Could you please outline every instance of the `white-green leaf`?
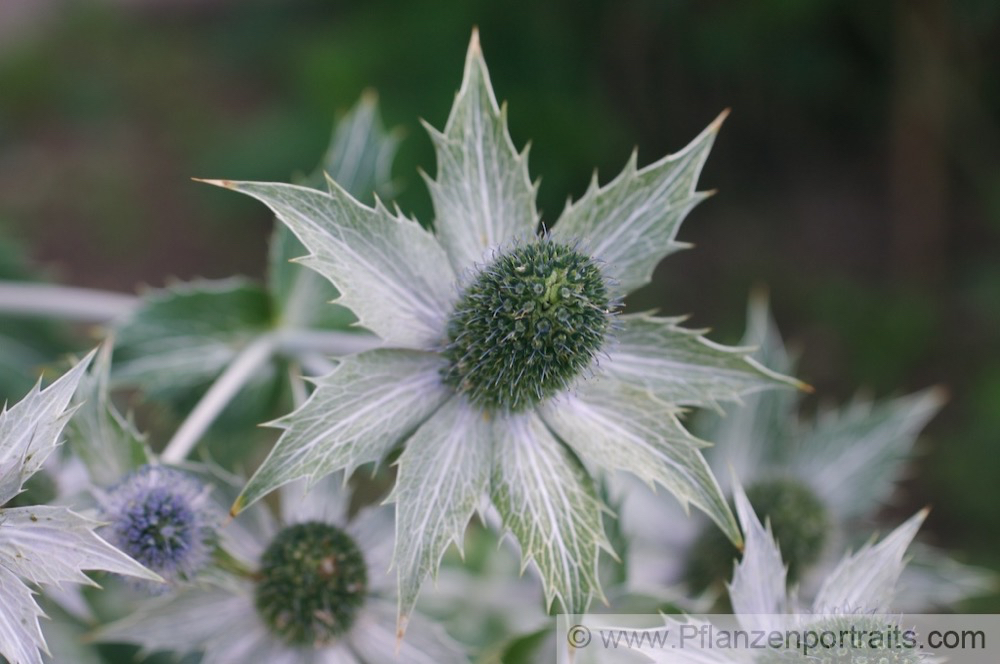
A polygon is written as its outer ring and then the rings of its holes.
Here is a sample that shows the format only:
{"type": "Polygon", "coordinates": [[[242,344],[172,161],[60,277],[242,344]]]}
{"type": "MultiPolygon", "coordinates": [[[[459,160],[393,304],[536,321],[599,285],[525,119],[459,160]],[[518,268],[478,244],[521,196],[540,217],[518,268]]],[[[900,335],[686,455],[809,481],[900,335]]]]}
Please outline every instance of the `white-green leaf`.
{"type": "MultiPolygon", "coordinates": [[[[328,150],[314,173],[299,184],[327,191],[327,175],[358,200],[368,204],[374,203],[375,194],[383,196],[392,194],[390,167],[398,144],[397,132],[387,133],[379,119],[376,95],[368,90],[346,115],[337,122],[328,150]]],[[[287,226],[278,222],[275,227],[270,246],[268,280],[269,289],[275,299],[282,325],[289,327],[346,327],[356,320],[349,310],[329,303],[338,297],[336,289],[322,276],[290,261],[305,254],[306,250],[287,226]]]]}
{"type": "Polygon", "coordinates": [[[436,213],[435,230],[450,259],[455,272],[460,275],[477,263],[489,258],[489,252],[513,240],[533,238],[539,221],[535,205],[536,190],[528,174],[527,153],[519,154],[512,143],[507,126],[506,111],[498,106],[479,44],[478,33],[474,32],[468,49],[462,84],[442,133],[425,124],[436,148],[437,174],[435,179],[426,178],[436,213]]]}
{"type": "MultiPolygon", "coordinates": [[[[765,468],[784,462],[794,454],[795,424],[796,412],[802,392],[798,390],[774,389],[743,395],[741,403],[723,405],[721,410],[702,410],[695,416],[692,429],[697,436],[712,442],[713,446],[706,451],[706,457],[712,467],[723,471],[730,467],[734,475],[749,483],[765,468]]],[[[794,369],[794,363],[786,349],[776,325],[771,316],[766,295],[758,291],[751,294],[748,306],[746,330],[739,346],[756,348],[751,355],[755,360],[772,371],[790,375],[794,369]]],[[[729,472],[719,478],[723,491],[728,491],[729,472]]]]}
{"type": "Polygon", "coordinates": [[[914,443],[919,433],[945,402],[941,389],[931,388],[908,396],[879,402],[859,400],[840,410],[822,413],[812,426],[798,432],[794,457],[790,464],[795,475],[809,478],[811,489],[844,520],[868,515],[890,497],[903,466],[911,456],[914,443]]]}
{"type": "Polygon", "coordinates": [[[624,470],[634,474],[650,485],[657,483],[669,490],[681,503],[686,510],[690,502],[711,517],[734,543],[740,543],[741,537],[736,521],[720,489],[699,448],[708,445],[687,432],[677,418],[677,411],[651,399],[646,393],[624,384],[611,381],[593,381],[582,385],[577,396],[569,395],[542,408],[541,414],[546,423],[593,468],[604,470],[624,470]]]}
{"type": "Polygon", "coordinates": [[[144,602],[122,619],[103,626],[93,636],[94,641],[135,643],[142,646],[145,652],[164,651],[184,653],[207,649],[206,661],[220,662],[219,658],[214,656],[219,648],[219,643],[241,637],[246,641],[252,640],[255,632],[264,630],[263,624],[253,622],[252,596],[240,588],[219,588],[206,585],[184,589],[176,593],[144,602]]]}
{"type": "Polygon", "coordinates": [[[440,372],[443,360],[431,353],[388,349],[371,351],[343,358],[333,372],[317,381],[317,388],[302,407],[274,424],[286,429],[269,455],[247,484],[233,508],[237,513],[276,488],[298,478],[307,477],[314,481],[341,468],[349,474],[359,465],[379,460],[399,442],[407,437],[452,395],[441,383],[440,372]]]}
{"type": "Polygon", "coordinates": [[[48,653],[38,620],[43,614],[32,596],[32,591],[11,571],[0,565],[0,654],[8,660],[9,664],[43,664],[39,649],[48,653]]]}
{"type": "MultiPolygon", "coordinates": [[[[392,628],[395,608],[390,602],[370,596],[349,637],[350,648],[357,654],[359,661],[364,663],[399,662],[409,664],[460,664],[469,662],[469,657],[456,642],[452,640],[439,624],[417,615],[413,616],[405,641],[400,641],[392,628]]],[[[340,664],[340,660],[332,660],[331,664],[340,664]]]]}
{"type": "MultiPolygon", "coordinates": [[[[329,146],[319,169],[346,191],[359,200],[368,203],[374,202],[374,195],[392,195],[391,168],[399,143],[398,131],[387,132],[379,117],[378,102],[376,92],[367,89],[352,109],[338,121],[329,146]]],[[[327,185],[326,178],[313,178],[308,184],[318,187],[327,185]]]]}
{"type": "Polygon", "coordinates": [[[72,412],[69,408],[70,401],[93,356],[93,351],[44,391],[37,385],[17,404],[0,412],[0,506],[20,492],[24,482],[40,468],[51,453],[60,443],[60,435],[72,412]]]}
{"type": "Polygon", "coordinates": [[[413,609],[421,584],[427,575],[436,575],[442,556],[453,541],[461,551],[467,523],[488,494],[493,456],[493,432],[489,422],[480,410],[470,407],[463,397],[453,397],[424,423],[408,441],[399,461],[396,483],[391,499],[396,502],[396,545],[393,560],[399,580],[399,612],[402,623],[413,609]]]}
{"type": "Polygon", "coordinates": [[[940,609],[953,609],[954,605],[966,599],[994,593],[1000,589],[1000,577],[995,571],[962,563],[942,550],[916,541],[907,549],[910,559],[899,580],[893,609],[910,613],[927,612],[940,609]]]}
{"type": "Polygon", "coordinates": [[[222,181],[214,183],[254,197],[268,205],[281,221],[290,227],[311,254],[300,261],[327,278],[342,295],[336,302],[348,308],[358,317],[360,324],[381,337],[388,345],[416,349],[427,349],[440,343],[444,334],[444,324],[455,295],[455,278],[444,251],[433,237],[413,220],[391,212],[378,202],[374,208],[363,205],[334,183],[330,184],[331,194],[289,184],[222,181]]]}
{"type": "Polygon", "coordinates": [[[663,318],[642,314],[621,316],[622,328],[608,351],[609,358],[601,365],[607,376],[597,380],[617,380],[642,391],[671,408],[679,405],[716,407],[720,401],[738,401],[740,395],[772,387],[801,385],[797,381],[773,372],[762,366],[750,357],[752,349],[724,346],[708,340],[698,331],[680,328],[681,318],[663,318]]]}
{"type": "Polygon", "coordinates": [[[896,584],[905,566],[904,554],[929,512],[925,509],[913,516],[877,544],[868,544],[855,553],[845,557],[823,583],[814,603],[814,611],[818,613],[829,612],[861,612],[881,610],[893,610],[892,602],[894,597],[896,584]]]}
{"type": "Polygon", "coordinates": [[[742,558],[735,568],[732,582],[729,586],[730,601],[743,626],[753,629],[770,629],[768,616],[785,613],[788,608],[787,603],[786,583],[787,569],[782,560],[779,548],[771,532],[769,524],[765,529],[755,513],[742,487],[738,483],[734,487],[734,501],[746,543],[742,558]]]}
{"type": "Polygon", "coordinates": [[[585,470],[563,445],[555,439],[535,412],[522,415],[499,416],[495,423],[495,456],[491,495],[505,528],[513,534],[521,549],[522,569],[533,561],[538,569],[549,605],[557,597],[567,613],[585,613],[593,594],[601,595],[597,571],[599,549],[611,550],[602,527],[602,506],[597,498],[593,482],[585,470]]]}
{"type": "Polygon", "coordinates": [[[133,560],[94,533],[101,524],[62,507],[35,506],[0,510],[0,565],[35,583],[42,584],[69,582],[87,584],[92,583],[82,570],[102,570],[160,582],[161,578],[133,560]]]}
{"type": "Polygon", "coordinates": [[[111,352],[111,343],[105,343],[99,351],[91,369],[81,380],[74,403],[78,406],[66,429],[67,441],[73,451],[86,465],[91,480],[99,486],[110,486],[130,471],[150,461],[151,455],[144,438],[136,429],[133,424],[119,413],[111,401],[108,390],[111,352]]]}
{"type": "Polygon", "coordinates": [[[188,396],[190,390],[205,385],[222,372],[243,347],[271,326],[273,316],[269,296],[259,286],[244,279],[231,278],[222,280],[202,280],[176,284],[144,294],[142,306],[117,327],[113,380],[117,383],[135,384],[147,391],[162,396],[188,396]]]}
{"type": "Polygon", "coordinates": [[[556,224],[552,234],[555,239],[567,243],[582,242],[589,253],[605,262],[610,276],[616,281],[619,294],[626,294],[648,283],[657,264],[667,255],[688,246],[675,240],[680,225],[689,211],[709,194],[696,191],[697,180],[726,113],[723,113],[683,150],[660,160],[641,169],[637,169],[637,155],[633,152],[623,172],[604,187],[598,186],[596,174],[588,190],[578,202],[568,204],[556,224]]]}

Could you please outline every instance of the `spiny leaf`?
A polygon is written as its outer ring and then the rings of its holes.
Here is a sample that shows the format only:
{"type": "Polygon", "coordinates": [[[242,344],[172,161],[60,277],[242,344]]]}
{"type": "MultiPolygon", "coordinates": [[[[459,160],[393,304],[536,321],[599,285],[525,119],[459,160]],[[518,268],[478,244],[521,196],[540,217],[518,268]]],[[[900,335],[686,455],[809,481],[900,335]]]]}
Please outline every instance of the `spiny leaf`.
{"type": "Polygon", "coordinates": [[[157,396],[175,396],[208,383],[228,365],[244,345],[272,324],[272,311],[268,295],[259,287],[245,279],[231,278],[222,280],[202,280],[176,284],[144,294],[142,306],[117,327],[113,380],[117,383],[134,384],[157,396]]]}
{"type": "Polygon", "coordinates": [[[550,427],[592,467],[601,470],[626,470],[651,485],[657,483],[669,490],[686,509],[689,503],[701,509],[716,522],[730,540],[738,545],[741,541],[739,529],[719,486],[700,450],[706,443],[697,439],[685,430],[677,418],[678,410],[665,407],[646,393],[623,384],[606,381],[592,381],[582,385],[577,395],[568,396],[541,409],[542,417],[550,427]]]}
{"type": "Polygon", "coordinates": [[[593,481],[579,463],[548,430],[535,413],[525,415],[507,416],[495,420],[496,436],[492,499],[501,516],[504,527],[513,534],[521,548],[523,567],[534,561],[540,575],[548,603],[557,597],[567,613],[585,613],[593,594],[602,595],[597,574],[598,549],[611,550],[601,523],[602,506],[597,498],[593,481]]]}
{"type": "Polygon", "coordinates": [[[623,329],[618,333],[616,342],[608,351],[609,359],[603,364],[604,376],[598,380],[618,381],[647,392],[649,396],[667,406],[703,406],[716,407],[720,401],[737,401],[741,395],[768,388],[784,386],[804,387],[800,382],[767,369],[751,358],[752,349],[724,346],[705,339],[699,331],[680,328],[681,318],[660,318],[642,314],[622,316],[623,329]]]}
{"type": "Polygon", "coordinates": [[[94,530],[101,525],[64,507],[36,506],[4,509],[0,515],[2,522],[0,529],[0,565],[35,583],[42,584],[59,584],[65,582],[93,584],[84,574],[82,570],[103,570],[160,582],[161,578],[97,536],[94,530]]]}
{"type": "Polygon", "coordinates": [[[45,390],[40,390],[38,385],[17,404],[0,412],[0,506],[18,494],[27,479],[39,470],[52,451],[60,444],[59,437],[72,412],[68,409],[71,398],[94,355],[93,351],[45,390]]]}
{"type": "Polygon", "coordinates": [[[286,429],[267,458],[252,477],[233,507],[233,514],[238,513],[274,489],[297,478],[307,477],[314,481],[337,470],[346,469],[348,475],[361,464],[380,460],[395,445],[411,433],[445,402],[450,394],[440,383],[441,360],[433,354],[399,350],[375,350],[343,358],[333,372],[317,381],[317,388],[301,408],[274,424],[286,429]]]}
{"type": "Polygon", "coordinates": [[[330,194],[303,187],[285,184],[220,181],[213,183],[247,194],[267,204],[283,223],[289,226],[312,254],[300,261],[327,278],[342,293],[338,303],[349,308],[358,318],[360,323],[391,345],[406,348],[425,349],[439,343],[452,300],[455,277],[441,248],[433,237],[412,220],[392,213],[379,203],[374,209],[361,204],[333,182],[330,194]]]}
{"type": "MultiPolygon", "coordinates": [[[[373,203],[376,195],[391,196],[390,168],[399,142],[397,132],[386,132],[379,118],[376,94],[368,90],[346,115],[337,122],[327,151],[315,172],[299,183],[327,192],[327,176],[360,201],[369,204],[373,203]]],[[[306,254],[306,250],[286,225],[279,223],[275,225],[269,252],[268,288],[275,300],[281,325],[292,327],[346,328],[356,320],[349,310],[329,303],[339,297],[336,289],[327,281],[312,271],[290,261],[306,254]]]]}
{"type": "Polygon", "coordinates": [[[425,124],[435,146],[438,171],[435,179],[426,178],[436,213],[435,231],[457,275],[490,257],[489,252],[514,240],[533,237],[539,221],[535,205],[536,189],[529,178],[526,153],[518,154],[509,135],[505,110],[498,107],[480,47],[478,33],[474,31],[468,50],[462,84],[442,133],[425,124]]]}
{"type": "Polygon", "coordinates": [[[697,180],[722,122],[729,112],[724,112],[684,149],[641,169],[637,169],[637,154],[633,153],[621,174],[605,186],[598,186],[596,176],[584,196],[576,202],[567,204],[552,233],[556,240],[567,243],[581,242],[591,254],[607,263],[609,274],[617,283],[621,296],[648,283],[657,264],[667,255],[687,246],[674,240],[680,225],[690,210],[709,194],[696,192],[697,180]]]}
{"type": "Polygon", "coordinates": [[[44,615],[32,596],[32,591],[13,572],[0,565],[0,653],[12,664],[42,664],[40,649],[48,654],[38,620],[40,616],[44,615]]]}
{"type": "Polygon", "coordinates": [[[489,491],[490,469],[493,458],[493,433],[488,422],[477,409],[470,407],[461,397],[451,399],[410,438],[399,460],[396,484],[391,499],[397,503],[394,563],[398,573],[400,617],[405,617],[412,611],[420,586],[427,575],[436,573],[446,549],[453,541],[461,550],[467,524],[489,491]]]}
{"type": "Polygon", "coordinates": [[[145,437],[137,431],[133,424],[119,413],[112,402],[108,391],[112,345],[108,340],[100,349],[90,371],[82,378],[74,401],[78,406],[66,429],[68,445],[86,465],[92,481],[99,486],[107,487],[116,482],[125,474],[150,461],[151,453],[145,441],[145,437]]]}
{"type": "Polygon", "coordinates": [[[853,554],[845,557],[827,578],[816,597],[813,609],[818,612],[864,612],[890,609],[897,581],[905,566],[904,556],[908,547],[928,514],[925,508],[898,527],[877,544],[868,544],[853,554]]]}

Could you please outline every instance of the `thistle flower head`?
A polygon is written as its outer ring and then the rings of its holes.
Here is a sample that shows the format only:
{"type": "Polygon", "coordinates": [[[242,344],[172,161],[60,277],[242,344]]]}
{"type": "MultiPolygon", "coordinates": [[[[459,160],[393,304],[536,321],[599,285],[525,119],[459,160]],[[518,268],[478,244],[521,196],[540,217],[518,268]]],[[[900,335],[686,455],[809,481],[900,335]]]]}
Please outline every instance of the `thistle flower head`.
{"type": "MultiPolygon", "coordinates": [[[[751,505],[762,520],[769,523],[772,532],[780,547],[783,559],[788,567],[788,580],[793,583],[800,580],[802,572],[818,560],[827,541],[832,524],[826,507],[813,490],[797,479],[789,477],[760,480],[749,487],[746,492],[751,505]]],[[[704,590],[720,579],[728,578],[732,570],[733,562],[739,553],[718,529],[707,523],[688,551],[686,567],[687,582],[697,591],[704,590]]]]}
{"type": "Polygon", "coordinates": [[[279,532],[264,551],[255,592],[255,606],[266,624],[274,634],[293,645],[325,645],[347,632],[353,624],[364,601],[367,589],[367,572],[365,560],[353,539],[339,527],[316,521],[290,525],[279,532]]]}
{"type": "Polygon", "coordinates": [[[279,519],[261,504],[226,525],[219,545],[229,563],[204,577],[204,583],[188,584],[168,596],[152,598],[140,605],[129,617],[101,628],[96,638],[102,641],[124,641],[142,645],[147,650],[165,650],[178,653],[201,652],[203,663],[280,662],[284,664],[355,663],[376,664],[422,663],[457,664],[469,661],[465,652],[438,626],[416,614],[411,624],[418,638],[398,644],[391,582],[385,574],[390,562],[393,521],[391,508],[367,506],[348,518],[350,498],[341,477],[327,477],[308,490],[304,482],[293,482],[282,487],[279,519]]]}
{"type": "Polygon", "coordinates": [[[462,84],[443,130],[429,129],[437,152],[438,173],[427,180],[436,215],[432,231],[379,203],[369,208],[331,180],[325,190],[270,183],[215,182],[266,202],[311,253],[300,261],[331,281],[360,324],[381,338],[383,347],[343,358],[300,408],[277,423],[286,431],[234,503],[235,514],[284,483],[307,476],[314,481],[330,473],[381,460],[403,442],[393,499],[398,501],[395,564],[400,592],[400,632],[414,604],[423,578],[436,569],[450,543],[461,543],[468,521],[487,495],[528,559],[538,566],[549,603],[558,598],[568,612],[583,611],[600,590],[596,571],[599,551],[610,549],[602,524],[603,507],[588,468],[629,471],[707,512],[734,542],[740,530],[701,454],[702,444],[686,432],[676,416],[685,407],[712,405],[789,381],[747,360],[747,350],[723,347],[679,326],[680,320],[643,315],[615,316],[619,299],[649,283],[658,261],[683,246],[674,239],[684,216],[705,197],[695,186],[724,114],[684,149],[639,169],[633,156],[619,176],[602,187],[596,182],[543,233],[525,153],[517,151],[508,132],[506,113],[497,102],[476,33],[467,53],[462,84]],[[607,343],[614,322],[614,344],[607,343]]]}
{"type": "Polygon", "coordinates": [[[183,471],[148,464],[136,470],[111,489],[102,501],[103,519],[109,523],[104,532],[109,541],[136,560],[171,581],[189,580],[208,562],[214,541],[217,520],[208,505],[206,489],[183,471]]]}
{"type": "Polygon", "coordinates": [[[604,275],[594,259],[567,245],[542,238],[502,253],[478,273],[462,294],[447,323],[448,344],[442,355],[450,362],[444,372],[445,382],[487,410],[522,411],[563,390],[589,365],[604,343],[611,322],[612,305],[604,275]]]}

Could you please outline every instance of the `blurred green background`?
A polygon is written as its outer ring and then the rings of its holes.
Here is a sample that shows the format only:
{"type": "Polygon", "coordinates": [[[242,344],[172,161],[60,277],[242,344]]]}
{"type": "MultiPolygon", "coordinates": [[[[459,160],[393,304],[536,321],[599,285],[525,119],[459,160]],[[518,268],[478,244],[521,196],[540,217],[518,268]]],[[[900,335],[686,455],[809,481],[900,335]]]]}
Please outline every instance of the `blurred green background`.
{"type": "MultiPolygon", "coordinates": [[[[555,2],[242,0],[3,0],[0,4],[0,234],[61,283],[128,291],[178,278],[262,275],[271,220],[263,205],[189,181],[191,177],[281,180],[314,167],[326,145],[333,117],[371,87],[379,92],[385,121],[406,135],[395,167],[401,208],[429,221],[432,207],[416,168],[434,173],[433,150],[417,118],[442,127],[459,80],[471,27],[477,24],[499,98],[508,100],[514,142],[532,141],[531,171],[542,180],[539,201],[545,220],[554,222],[567,196],[580,196],[596,166],[603,181],[616,174],[635,145],[642,164],[682,147],[724,108],[733,108],[701,181],[721,193],[695,211],[679,237],[698,246],[663,262],[654,285],[630,298],[629,307],[693,314],[693,324],[713,327],[720,342],[739,339],[749,288],[766,284],[780,328],[802,353],[801,377],[818,388],[813,403],[843,401],[861,387],[880,397],[941,383],[952,399],[929,427],[922,455],[890,518],[932,505],[928,537],[969,561],[1000,569],[1000,48],[1000,5],[993,0],[754,0],[559,0],[555,2]]],[[[996,595],[966,608],[1000,612],[996,595]]],[[[0,269],[7,278],[21,269],[0,253],[0,269]]]]}

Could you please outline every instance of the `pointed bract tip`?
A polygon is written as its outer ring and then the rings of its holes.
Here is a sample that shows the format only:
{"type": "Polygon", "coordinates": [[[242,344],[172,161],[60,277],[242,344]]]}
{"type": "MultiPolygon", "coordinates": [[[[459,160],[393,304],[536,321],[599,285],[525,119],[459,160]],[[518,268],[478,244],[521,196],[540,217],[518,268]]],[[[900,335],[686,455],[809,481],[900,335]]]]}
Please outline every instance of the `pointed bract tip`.
{"type": "Polygon", "coordinates": [[[468,49],[468,56],[471,57],[482,54],[481,50],[478,26],[473,26],[468,49]]]}
{"type": "Polygon", "coordinates": [[[244,499],[242,495],[235,500],[229,511],[230,518],[234,518],[238,516],[241,511],[245,508],[244,499]]]}
{"type": "Polygon", "coordinates": [[[730,114],[732,109],[727,108],[722,111],[710,125],[709,127],[711,131],[716,132],[720,129],[723,123],[730,114]]]}
{"type": "Polygon", "coordinates": [[[193,181],[212,185],[229,189],[235,189],[237,184],[233,181],[227,180],[205,179],[201,178],[191,178],[193,181]]]}
{"type": "Polygon", "coordinates": [[[408,616],[400,615],[397,621],[396,639],[395,650],[395,655],[398,657],[407,628],[409,619],[408,616]]]}
{"type": "Polygon", "coordinates": [[[812,394],[815,393],[815,388],[811,385],[802,381],[795,380],[796,386],[799,390],[808,394],[812,394]]]}
{"type": "Polygon", "coordinates": [[[360,96],[361,103],[366,104],[372,105],[378,103],[378,93],[376,89],[372,87],[368,87],[363,90],[360,96]]]}

